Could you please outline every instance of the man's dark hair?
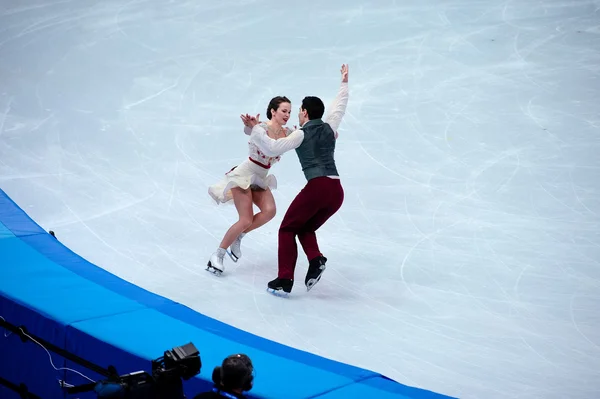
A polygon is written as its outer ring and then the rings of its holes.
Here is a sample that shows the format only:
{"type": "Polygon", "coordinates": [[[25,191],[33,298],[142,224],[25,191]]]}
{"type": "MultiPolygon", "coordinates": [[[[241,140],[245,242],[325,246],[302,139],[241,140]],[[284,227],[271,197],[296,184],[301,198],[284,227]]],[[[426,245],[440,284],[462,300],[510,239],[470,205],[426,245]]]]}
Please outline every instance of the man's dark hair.
{"type": "Polygon", "coordinates": [[[291,102],[287,97],[283,96],[277,96],[273,98],[272,98],[268,106],[266,116],[267,114],[267,119],[271,120],[272,116],[272,110],[273,108],[276,112],[278,109],[280,104],[285,103],[290,103],[291,105],[291,102]]]}
{"type": "Polygon", "coordinates": [[[325,108],[324,104],[320,98],[313,96],[307,96],[302,100],[302,104],[301,108],[307,111],[308,117],[309,120],[318,119],[322,118],[323,114],[324,114],[325,108]]]}
{"type": "Polygon", "coordinates": [[[228,357],[223,361],[222,365],[214,368],[212,376],[213,381],[217,387],[227,390],[241,389],[244,391],[248,391],[252,389],[253,381],[253,366],[249,357],[244,354],[236,354],[228,357]]]}

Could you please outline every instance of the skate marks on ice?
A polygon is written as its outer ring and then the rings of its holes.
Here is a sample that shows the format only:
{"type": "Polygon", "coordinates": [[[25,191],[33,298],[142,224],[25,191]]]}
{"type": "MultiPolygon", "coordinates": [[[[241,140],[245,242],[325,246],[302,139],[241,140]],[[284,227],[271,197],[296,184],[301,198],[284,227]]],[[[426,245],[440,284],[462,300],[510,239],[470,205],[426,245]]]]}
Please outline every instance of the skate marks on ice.
{"type": "Polygon", "coordinates": [[[268,293],[276,297],[285,299],[289,299],[291,294],[281,290],[277,290],[273,289],[267,287],[266,290],[268,293]]]}
{"type": "Polygon", "coordinates": [[[120,277],[252,333],[331,358],[374,370],[405,383],[460,397],[589,397],[598,390],[600,310],[600,197],[598,193],[599,66],[598,3],[593,1],[490,2],[397,2],[368,5],[358,1],[330,2],[316,12],[309,4],[290,4],[276,10],[261,2],[161,2],[131,1],[30,3],[3,7],[0,12],[0,177],[2,187],[44,228],[52,229],[74,251],[120,277]],[[272,172],[278,177],[277,216],[267,225],[243,238],[244,257],[235,263],[226,257],[226,273],[215,279],[203,269],[224,233],[237,217],[233,206],[214,206],[205,189],[248,155],[238,116],[242,112],[262,113],[270,97],[285,93],[296,107],[305,94],[319,95],[328,103],[337,92],[337,70],[344,61],[351,66],[351,98],[335,154],[347,197],[342,208],[318,233],[328,264],[321,280],[309,293],[303,283],[307,265],[300,249],[295,285],[286,301],[264,291],[277,273],[277,229],[286,208],[304,183],[294,152],[285,155],[272,172]],[[273,38],[273,20],[285,21],[281,40],[273,38]]]}

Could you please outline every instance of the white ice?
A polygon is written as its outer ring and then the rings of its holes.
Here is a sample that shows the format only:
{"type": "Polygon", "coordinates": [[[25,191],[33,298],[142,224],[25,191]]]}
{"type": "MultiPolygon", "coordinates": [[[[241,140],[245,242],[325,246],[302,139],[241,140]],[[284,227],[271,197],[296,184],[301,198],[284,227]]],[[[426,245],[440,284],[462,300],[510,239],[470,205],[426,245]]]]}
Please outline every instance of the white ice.
{"type": "Polygon", "coordinates": [[[376,1],[340,0],[323,2],[103,0],[81,1],[6,0],[0,4],[0,186],[44,228],[54,230],[63,243],[95,264],[142,287],[235,326],[288,345],[379,372],[402,383],[465,398],[592,398],[600,392],[600,0],[472,0],[376,1]],[[329,263],[322,281],[308,294],[302,286],[307,261],[300,255],[292,298],[284,301],[264,291],[276,272],[278,226],[289,203],[305,183],[294,151],[272,169],[280,183],[275,195],[279,213],[272,222],[243,239],[243,259],[235,265],[226,257],[227,274],[218,279],[203,270],[209,257],[236,216],[234,206],[216,206],[206,188],[248,155],[239,114],[264,112],[271,96],[290,96],[295,111],[304,95],[319,95],[328,103],[338,90],[340,64],[350,63],[350,104],[341,127],[336,158],[347,198],[341,210],[317,234],[329,263]]]}

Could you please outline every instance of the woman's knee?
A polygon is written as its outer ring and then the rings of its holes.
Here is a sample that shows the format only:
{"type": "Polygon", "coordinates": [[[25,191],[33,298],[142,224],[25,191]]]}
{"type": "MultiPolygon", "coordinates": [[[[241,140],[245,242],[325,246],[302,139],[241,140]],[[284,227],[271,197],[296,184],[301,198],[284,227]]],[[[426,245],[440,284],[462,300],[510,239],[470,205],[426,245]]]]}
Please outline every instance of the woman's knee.
{"type": "Polygon", "coordinates": [[[263,207],[263,209],[261,210],[269,220],[274,218],[276,214],[276,208],[275,203],[270,203],[263,207]]]}
{"type": "Polygon", "coordinates": [[[248,215],[250,216],[243,215],[245,216],[240,216],[238,223],[241,224],[244,229],[249,228],[253,221],[253,215],[248,215]]]}

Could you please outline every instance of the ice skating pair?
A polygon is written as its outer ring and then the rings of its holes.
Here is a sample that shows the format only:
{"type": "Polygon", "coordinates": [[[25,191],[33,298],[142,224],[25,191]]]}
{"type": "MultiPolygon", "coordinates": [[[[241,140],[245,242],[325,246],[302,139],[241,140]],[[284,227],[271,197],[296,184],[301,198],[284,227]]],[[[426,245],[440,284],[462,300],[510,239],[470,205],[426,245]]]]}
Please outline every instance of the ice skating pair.
{"type": "Polygon", "coordinates": [[[206,270],[218,276],[219,276],[225,271],[224,262],[224,255],[227,254],[231,258],[233,262],[237,262],[242,256],[241,249],[241,241],[245,234],[246,233],[241,233],[231,245],[229,251],[223,248],[218,248],[217,251],[212,254],[207,264],[206,270]]]}
{"type": "MultiPolygon", "coordinates": [[[[305,284],[308,292],[319,282],[326,267],[327,258],[320,256],[309,261],[309,267],[305,279],[305,284]]],[[[291,292],[293,285],[293,279],[283,279],[278,277],[268,283],[267,291],[277,296],[286,297],[291,292]]]]}

